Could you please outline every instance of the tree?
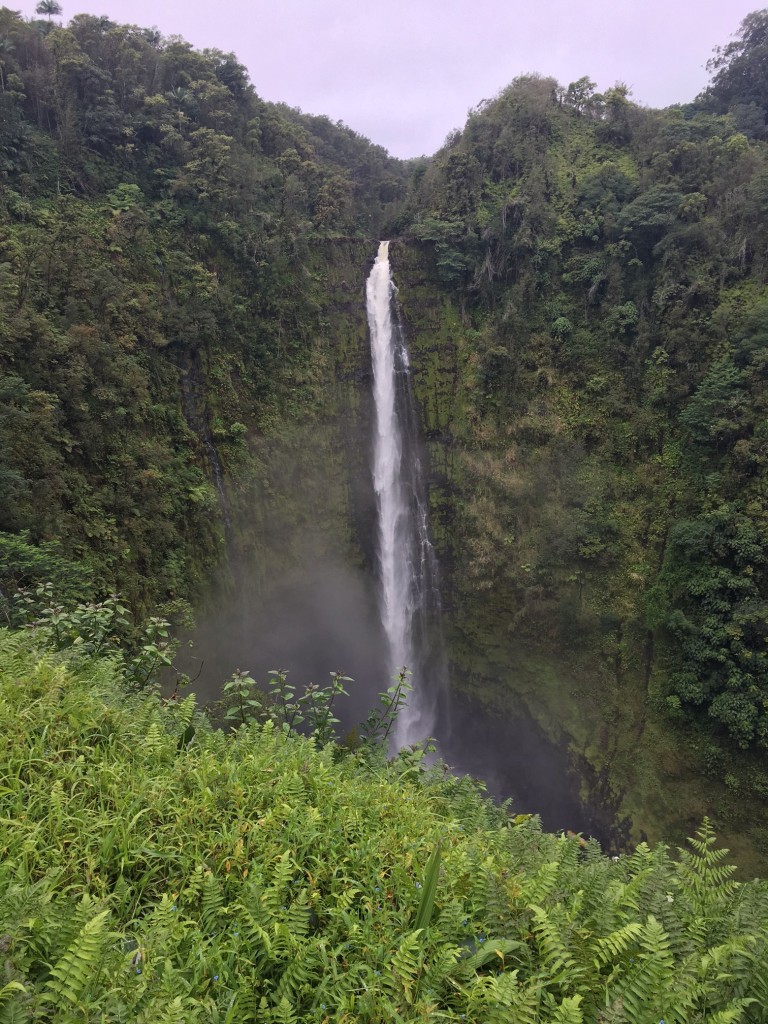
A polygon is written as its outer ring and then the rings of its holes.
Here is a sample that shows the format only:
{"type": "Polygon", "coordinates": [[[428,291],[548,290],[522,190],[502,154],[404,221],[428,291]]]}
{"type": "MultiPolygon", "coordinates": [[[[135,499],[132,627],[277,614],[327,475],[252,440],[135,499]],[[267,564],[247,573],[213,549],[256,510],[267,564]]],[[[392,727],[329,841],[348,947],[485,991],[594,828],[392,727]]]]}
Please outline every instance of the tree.
{"type": "Polygon", "coordinates": [[[37,14],[47,15],[49,22],[50,22],[53,16],[60,16],[62,13],[62,6],[55,0],[40,0],[35,9],[37,14]]]}
{"type": "Polygon", "coordinates": [[[166,93],[166,97],[177,109],[179,133],[182,134],[182,120],[184,116],[183,106],[189,103],[193,98],[193,94],[187,89],[179,86],[166,93]]]}
{"type": "Polygon", "coordinates": [[[716,48],[713,57],[707,62],[707,68],[714,76],[703,97],[719,112],[725,113],[737,106],[756,105],[764,111],[768,108],[768,8],[748,14],[742,21],[736,39],[725,46],[716,48]]]}
{"type": "Polygon", "coordinates": [[[5,61],[13,52],[15,48],[13,42],[7,38],[0,38],[0,92],[6,92],[5,81],[5,61]]]}
{"type": "Polygon", "coordinates": [[[587,113],[595,104],[595,95],[596,83],[586,76],[582,76],[579,80],[569,84],[566,92],[564,101],[566,105],[571,107],[579,113],[587,113]]]}

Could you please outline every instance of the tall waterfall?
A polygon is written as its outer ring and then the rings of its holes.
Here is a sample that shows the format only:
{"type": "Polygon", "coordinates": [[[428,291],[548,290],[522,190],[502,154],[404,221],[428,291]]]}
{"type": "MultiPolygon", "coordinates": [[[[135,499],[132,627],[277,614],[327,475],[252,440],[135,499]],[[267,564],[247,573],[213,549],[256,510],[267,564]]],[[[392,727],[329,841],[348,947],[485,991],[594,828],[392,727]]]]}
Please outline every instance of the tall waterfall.
{"type": "Polygon", "coordinates": [[[391,276],[387,241],[382,241],[366,287],[367,312],[370,334],[374,384],[375,423],[373,476],[378,515],[378,548],[380,579],[380,613],[388,648],[390,678],[406,667],[411,673],[412,692],[397,721],[393,743],[395,749],[428,737],[436,724],[443,683],[443,664],[439,625],[440,605],[436,558],[428,536],[428,507],[422,460],[419,453],[419,431],[410,378],[408,354],[394,299],[395,287],[391,276]]]}

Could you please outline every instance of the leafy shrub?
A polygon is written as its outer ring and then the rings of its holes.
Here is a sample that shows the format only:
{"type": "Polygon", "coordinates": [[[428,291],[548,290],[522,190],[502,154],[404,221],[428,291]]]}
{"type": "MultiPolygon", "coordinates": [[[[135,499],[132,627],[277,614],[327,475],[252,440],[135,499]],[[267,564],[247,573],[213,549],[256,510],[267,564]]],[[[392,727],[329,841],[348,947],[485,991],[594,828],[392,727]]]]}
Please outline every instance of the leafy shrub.
{"type": "Polygon", "coordinates": [[[678,860],[642,844],[631,857],[605,858],[594,842],[542,833],[538,821],[489,804],[470,781],[446,776],[441,765],[413,772],[413,753],[373,765],[362,752],[346,753],[266,723],[242,725],[229,734],[211,729],[191,698],[163,702],[145,693],[126,693],[112,663],[42,649],[35,634],[0,634],[0,849],[0,915],[6,979],[0,993],[0,1021],[414,1021],[675,1021],[765,1021],[768,1002],[768,889],[764,883],[737,884],[706,822],[678,860]]]}

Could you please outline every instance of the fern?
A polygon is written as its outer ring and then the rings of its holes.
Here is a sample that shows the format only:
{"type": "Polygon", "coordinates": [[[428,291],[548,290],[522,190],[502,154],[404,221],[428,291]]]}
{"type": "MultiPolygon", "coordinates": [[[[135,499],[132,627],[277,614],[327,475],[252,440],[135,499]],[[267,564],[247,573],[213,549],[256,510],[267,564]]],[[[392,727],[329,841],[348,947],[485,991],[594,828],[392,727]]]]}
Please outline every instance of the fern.
{"type": "Polygon", "coordinates": [[[642,926],[637,922],[631,922],[609,935],[597,940],[597,954],[595,958],[595,963],[598,968],[603,966],[612,960],[618,960],[626,955],[627,951],[637,939],[642,931],[642,926]]]}
{"type": "Polygon", "coordinates": [[[481,1021],[485,1024],[537,1024],[541,1019],[538,1012],[541,999],[541,991],[537,984],[522,985],[517,970],[494,976],[480,976],[466,989],[467,1005],[467,1018],[473,1021],[481,1021]]]}
{"type": "Polygon", "coordinates": [[[285,1001],[295,1005],[300,1001],[300,996],[309,989],[315,978],[313,969],[317,960],[308,950],[296,954],[283,971],[274,992],[274,1003],[279,1004],[285,1001]]]}
{"type": "Polygon", "coordinates": [[[403,937],[388,966],[382,984],[396,995],[402,994],[408,1003],[413,1002],[416,984],[422,968],[422,943],[421,939],[422,931],[418,929],[403,937]]]}
{"type": "Polygon", "coordinates": [[[199,920],[204,930],[209,933],[217,931],[220,925],[224,903],[224,895],[221,882],[211,871],[206,871],[203,877],[200,914],[199,920]]]}
{"type": "Polygon", "coordinates": [[[178,733],[183,736],[190,727],[197,708],[197,702],[194,694],[189,694],[175,705],[175,722],[178,733]]]}
{"type": "Polygon", "coordinates": [[[254,1022],[260,1019],[258,1015],[258,998],[254,987],[249,983],[246,976],[239,979],[239,987],[231,1004],[227,1010],[223,1024],[244,1024],[244,1022],[254,1022]]]}
{"type": "Polygon", "coordinates": [[[145,734],[143,741],[143,750],[146,755],[151,758],[156,756],[166,748],[166,735],[162,727],[157,721],[152,721],[145,734]]]}
{"type": "Polygon", "coordinates": [[[744,1019],[743,1014],[754,1001],[747,999],[742,999],[734,1002],[731,1006],[713,1013],[707,1017],[707,1024],[738,1024],[744,1019]]]}
{"type": "Polygon", "coordinates": [[[525,887],[523,897],[528,904],[539,904],[552,893],[557,883],[560,866],[559,862],[550,861],[542,865],[533,878],[529,879],[525,887]]]}
{"type": "Polygon", "coordinates": [[[705,827],[677,868],[664,848],[643,847],[614,863],[590,849],[582,855],[573,841],[542,833],[538,822],[487,806],[468,783],[446,780],[429,768],[426,780],[396,783],[404,765],[391,767],[252,725],[232,736],[208,730],[186,703],[164,707],[157,700],[109,691],[106,669],[74,676],[70,663],[44,664],[21,644],[14,678],[0,659],[0,736],[7,768],[0,783],[0,956],[12,985],[0,999],[0,1024],[110,1020],[117,1024],[328,1022],[474,1021],[484,1024],[552,1024],[583,1020],[605,1024],[768,1024],[768,887],[763,883],[736,884],[705,827]],[[192,747],[178,747],[178,731],[191,713],[197,730],[192,747]],[[150,733],[158,740],[151,756],[137,742],[150,733]],[[422,892],[414,898],[414,875],[421,863],[422,892]],[[108,899],[113,924],[106,924],[106,905],[84,890],[108,899]],[[108,928],[124,928],[131,938],[117,938],[108,928]],[[229,859],[236,868],[217,871],[229,859]]]}
{"type": "Polygon", "coordinates": [[[559,988],[566,986],[571,987],[579,980],[584,972],[583,968],[577,964],[567,947],[563,937],[564,931],[561,920],[553,920],[553,914],[560,910],[560,905],[549,915],[543,908],[533,905],[531,909],[534,918],[533,931],[542,961],[541,976],[548,985],[553,985],[559,988]]]}
{"type": "Polygon", "coordinates": [[[26,988],[19,982],[14,980],[7,983],[0,990],[0,1024],[24,1024],[31,1019],[30,1014],[28,993],[26,988]]]}
{"type": "Polygon", "coordinates": [[[295,900],[287,905],[284,912],[281,907],[282,920],[295,940],[303,940],[308,936],[311,909],[308,903],[308,894],[306,889],[302,889],[295,900]]]}
{"type": "Polygon", "coordinates": [[[264,1024],[299,1024],[300,1019],[296,1011],[287,999],[283,998],[279,1004],[274,1008],[270,1008],[262,1004],[261,1010],[262,1016],[259,1018],[264,1021],[264,1024]]]}
{"type": "Polygon", "coordinates": [[[241,926],[243,926],[252,945],[251,956],[255,965],[261,970],[273,957],[272,942],[268,933],[262,925],[249,910],[244,910],[245,919],[240,919],[241,926]]]}
{"type": "Polygon", "coordinates": [[[627,1024],[646,1024],[647,1020],[674,1019],[670,998],[672,981],[674,977],[674,962],[670,949],[669,938],[658,921],[650,915],[639,936],[639,948],[633,969],[628,972],[616,988],[616,992],[623,1001],[627,1024]]]}
{"type": "Polygon", "coordinates": [[[424,964],[421,982],[421,987],[426,991],[432,990],[439,991],[450,978],[454,975],[460,954],[458,947],[446,944],[440,946],[429,954],[424,964]]]}
{"type": "Polygon", "coordinates": [[[580,1007],[582,999],[581,995],[576,995],[564,999],[551,1018],[551,1024],[583,1024],[583,1016],[580,1007]]]}
{"type": "Polygon", "coordinates": [[[5,1001],[0,1004],[0,1024],[28,1024],[32,1021],[31,1010],[29,999],[19,995],[11,996],[5,1001]]]}
{"type": "Polygon", "coordinates": [[[104,910],[88,921],[80,931],[74,941],[51,970],[51,975],[45,986],[56,998],[66,1000],[73,1005],[78,1006],[89,983],[93,982],[99,966],[105,942],[110,936],[105,931],[110,911],[104,910]]]}
{"type": "Polygon", "coordinates": [[[159,1024],[186,1024],[200,1018],[202,1007],[196,1004],[194,1000],[180,996],[176,996],[164,1006],[156,1006],[154,1012],[158,1015],[153,1019],[159,1024]]]}
{"type": "Polygon", "coordinates": [[[274,867],[272,883],[263,893],[261,897],[262,903],[272,918],[279,918],[282,906],[286,903],[287,892],[290,881],[296,869],[292,862],[290,851],[286,850],[278,859],[274,867]]]}
{"type": "Polygon", "coordinates": [[[729,852],[725,849],[713,849],[716,839],[709,820],[705,818],[695,837],[688,840],[692,850],[680,849],[680,862],[675,866],[680,885],[681,896],[689,901],[695,913],[702,917],[710,916],[714,906],[720,906],[732,899],[740,886],[731,878],[736,869],[733,865],[722,863],[729,852]]]}

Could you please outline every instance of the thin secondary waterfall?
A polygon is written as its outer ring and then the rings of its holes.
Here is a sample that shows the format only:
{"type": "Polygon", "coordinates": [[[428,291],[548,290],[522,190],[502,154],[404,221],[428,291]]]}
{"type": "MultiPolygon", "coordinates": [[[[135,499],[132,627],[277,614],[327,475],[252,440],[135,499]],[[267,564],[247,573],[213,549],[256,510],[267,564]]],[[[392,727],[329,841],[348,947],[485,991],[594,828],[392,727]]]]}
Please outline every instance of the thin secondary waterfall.
{"type": "Polygon", "coordinates": [[[419,433],[410,377],[408,354],[394,299],[395,289],[390,270],[387,240],[382,242],[366,286],[366,296],[374,381],[375,424],[373,474],[378,514],[378,548],[380,579],[380,613],[388,648],[390,678],[406,667],[411,673],[412,690],[407,706],[400,712],[392,745],[396,749],[430,736],[437,721],[439,700],[443,684],[442,646],[439,625],[440,602],[436,560],[428,533],[428,507],[422,460],[419,454],[419,433]]]}

